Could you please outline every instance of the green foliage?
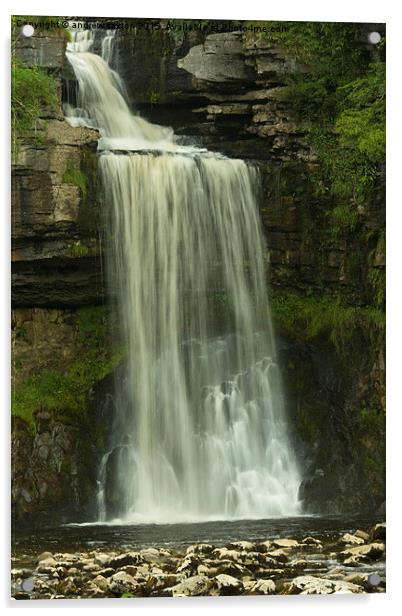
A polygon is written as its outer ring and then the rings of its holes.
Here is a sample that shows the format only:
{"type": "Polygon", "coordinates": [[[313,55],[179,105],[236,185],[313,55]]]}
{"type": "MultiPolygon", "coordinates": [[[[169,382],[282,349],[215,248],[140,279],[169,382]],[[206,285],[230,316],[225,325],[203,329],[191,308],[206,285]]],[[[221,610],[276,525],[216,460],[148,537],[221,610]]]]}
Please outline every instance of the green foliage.
{"type": "Polygon", "coordinates": [[[385,63],[381,58],[381,46],[370,55],[361,41],[361,24],[288,22],[289,30],[274,42],[285,48],[287,53],[303,70],[289,71],[285,76],[292,102],[304,125],[308,141],[322,163],[320,170],[313,177],[319,195],[325,192],[335,197],[341,209],[334,212],[334,220],[340,222],[340,228],[353,229],[357,220],[358,206],[368,198],[374,189],[379,167],[384,163],[385,153],[385,63]]]}
{"type": "Polygon", "coordinates": [[[337,234],[340,230],[344,230],[353,231],[358,223],[358,213],[356,209],[349,203],[343,203],[343,204],[335,206],[331,212],[331,216],[335,224],[332,228],[333,234],[337,234]]]}
{"type": "Polygon", "coordinates": [[[27,133],[33,129],[40,114],[44,107],[56,108],[58,103],[57,94],[57,84],[56,79],[39,66],[26,66],[17,58],[13,57],[11,68],[11,89],[12,139],[12,148],[13,158],[15,158],[18,143],[27,133]]]}
{"type": "Polygon", "coordinates": [[[33,426],[33,414],[43,405],[58,416],[69,417],[84,412],[87,404],[89,391],[92,385],[103,378],[115,368],[123,357],[123,349],[111,349],[107,341],[108,330],[107,315],[103,307],[89,307],[78,310],[78,349],[77,358],[69,369],[65,370],[60,369],[56,366],[51,370],[43,371],[33,376],[14,390],[12,396],[12,415],[20,416],[33,426]]]}
{"type": "Polygon", "coordinates": [[[355,332],[362,326],[369,331],[383,331],[385,327],[385,316],[382,311],[371,307],[359,307],[343,305],[335,299],[325,296],[319,299],[308,296],[303,297],[298,295],[289,293],[284,295],[273,295],[271,302],[273,315],[280,328],[299,340],[310,341],[319,338],[327,339],[341,355],[346,347],[347,348],[355,332]]]}
{"type": "Polygon", "coordinates": [[[83,198],[85,199],[87,195],[87,187],[88,181],[86,175],[79,169],[75,165],[74,161],[68,160],[66,170],[63,175],[62,181],[65,183],[70,184],[77,186],[80,190],[83,198]]]}
{"type": "Polygon", "coordinates": [[[91,253],[91,248],[85,244],[78,240],[78,241],[75,242],[70,246],[69,253],[72,257],[77,258],[89,256],[91,253]]]}
{"type": "Polygon", "coordinates": [[[376,162],[383,161],[385,154],[385,63],[377,61],[369,65],[366,75],[351,82],[338,89],[346,95],[342,105],[343,109],[337,117],[335,126],[339,136],[339,141],[342,148],[349,148],[356,149],[370,160],[376,162]]]}

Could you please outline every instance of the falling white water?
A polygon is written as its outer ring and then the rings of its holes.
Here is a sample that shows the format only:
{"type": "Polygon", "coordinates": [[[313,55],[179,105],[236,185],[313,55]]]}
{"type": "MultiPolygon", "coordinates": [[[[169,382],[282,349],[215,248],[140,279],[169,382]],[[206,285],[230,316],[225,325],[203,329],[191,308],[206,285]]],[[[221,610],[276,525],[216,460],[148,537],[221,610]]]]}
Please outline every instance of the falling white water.
{"type": "Polygon", "coordinates": [[[261,518],[298,514],[300,475],[290,441],[266,290],[264,248],[255,196],[258,181],[255,170],[241,161],[178,145],[171,130],[151,124],[131,113],[125,100],[120,80],[104,59],[89,52],[88,37],[82,35],[83,49],[76,37],[67,54],[79,83],[78,110],[70,111],[70,122],[81,120],[101,131],[99,167],[110,241],[109,272],[117,291],[120,316],[128,348],[126,386],[116,394],[117,416],[110,450],[103,458],[99,476],[99,514],[101,519],[119,518],[125,522],[171,522],[207,519],[261,518]]]}

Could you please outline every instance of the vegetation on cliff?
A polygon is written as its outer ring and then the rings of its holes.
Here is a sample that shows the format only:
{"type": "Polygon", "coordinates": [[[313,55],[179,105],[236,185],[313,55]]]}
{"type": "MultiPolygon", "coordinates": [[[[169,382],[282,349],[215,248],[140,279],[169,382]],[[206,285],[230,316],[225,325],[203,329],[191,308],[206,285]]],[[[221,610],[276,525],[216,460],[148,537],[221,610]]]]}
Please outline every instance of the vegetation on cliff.
{"type": "MultiPolygon", "coordinates": [[[[77,325],[78,331],[76,343],[76,357],[71,366],[65,367],[62,353],[55,360],[54,368],[46,370],[40,370],[15,388],[12,393],[12,414],[21,417],[33,426],[34,414],[43,406],[59,417],[64,417],[85,412],[91,387],[112,371],[122,359],[124,350],[113,346],[109,329],[108,314],[103,306],[80,308],[77,312],[77,325]]],[[[14,370],[19,370],[17,365],[14,370]]]]}
{"type": "Polygon", "coordinates": [[[55,78],[39,66],[27,66],[18,58],[13,55],[11,69],[11,93],[12,149],[13,159],[16,155],[18,142],[30,131],[35,128],[35,124],[44,108],[49,107],[53,109],[57,108],[57,82],[55,78]]]}
{"type": "Polygon", "coordinates": [[[286,49],[287,55],[298,63],[302,70],[288,72],[285,76],[294,108],[302,121],[309,142],[321,162],[313,177],[317,195],[332,194],[337,200],[337,204],[332,213],[335,222],[340,228],[353,229],[358,221],[357,211],[374,192],[385,160],[385,36],[378,45],[368,45],[361,24],[306,22],[288,22],[288,32],[268,35],[274,44],[286,49]]]}

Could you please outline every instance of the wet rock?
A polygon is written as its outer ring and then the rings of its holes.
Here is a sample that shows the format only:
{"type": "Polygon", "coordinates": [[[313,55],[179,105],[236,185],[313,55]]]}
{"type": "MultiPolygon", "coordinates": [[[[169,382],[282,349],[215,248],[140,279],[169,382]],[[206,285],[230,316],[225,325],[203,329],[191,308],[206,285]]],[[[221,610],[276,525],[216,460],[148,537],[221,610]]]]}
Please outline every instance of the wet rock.
{"type": "Polygon", "coordinates": [[[53,558],[53,554],[50,552],[45,552],[47,551],[43,552],[37,557],[37,561],[35,562],[39,563],[42,561],[47,560],[51,558],[53,558]]]}
{"type": "Polygon", "coordinates": [[[357,537],[361,539],[365,542],[369,541],[370,537],[369,533],[366,532],[362,530],[359,529],[353,534],[357,537]]]}
{"type": "Polygon", "coordinates": [[[386,538],[386,524],[384,523],[379,523],[374,526],[371,530],[371,536],[373,539],[380,540],[385,540],[386,538]]]}
{"type": "Polygon", "coordinates": [[[295,548],[299,546],[299,544],[297,540],[282,538],[284,539],[277,539],[272,542],[272,545],[276,547],[277,548],[295,548]]]}
{"type": "MultiPolygon", "coordinates": [[[[98,575],[108,578],[112,576],[115,572],[115,570],[114,569],[109,567],[110,568],[107,568],[99,570],[98,575]]],[[[72,571],[71,569],[70,572],[72,571]]],[[[76,569],[75,571],[77,571],[76,569]]]]}
{"type": "Polygon", "coordinates": [[[240,564],[228,560],[226,561],[222,561],[218,564],[216,568],[210,569],[209,574],[210,575],[227,574],[239,578],[251,573],[247,568],[240,564]]]}
{"type": "Polygon", "coordinates": [[[338,541],[339,544],[344,545],[360,545],[364,544],[364,539],[361,538],[355,535],[349,534],[350,533],[345,533],[338,541]]]}
{"type": "Polygon", "coordinates": [[[217,589],[219,594],[225,596],[242,594],[241,593],[243,589],[243,585],[241,581],[232,576],[225,574],[220,574],[215,577],[217,589]]]}
{"type": "Polygon", "coordinates": [[[108,567],[113,567],[111,568],[118,569],[126,565],[130,565],[137,564],[143,562],[141,555],[137,552],[131,552],[122,554],[113,558],[107,563],[108,567]]]}
{"type": "Polygon", "coordinates": [[[101,569],[102,568],[98,565],[94,563],[89,563],[87,564],[82,567],[83,571],[90,573],[99,572],[101,569]]]}
{"type": "Polygon", "coordinates": [[[268,580],[264,579],[260,579],[254,583],[250,589],[249,594],[256,595],[265,595],[274,594],[276,590],[276,585],[274,581],[269,579],[268,580]]]}
{"type": "Polygon", "coordinates": [[[193,554],[188,554],[184,559],[177,569],[177,574],[181,574],[185,577],[190,577],[194,576],[197,571],[198,566],[203,563],[198,557],[193,554]]]}
{"type": "Polygon", "coordinates": [[[66,596],[75,595],[78,593],[78,589],[74,579],[70,577],[67,577],[59,584],[58,589],[62,594],[66,596]]]}
{"type": "Polygon", "coordinates": [[[112,593],[116,595],[120,595],[127,592],[135,594],[139,592],[140,587],[135,578],[125,572],[121,571],[116,573],[108,579],[108,588],[112,593]]]}
{"type": "Polygon", "coordinates": [[[110,554],[102,553],[96,553],[94,556],[94,563],[101,566],[105,566],[111,560],[111,556],[110,554]]]}
{"type": "Polygon", "coordinates": [[[213,586],[213,582],[206,576],[195,575],[184,580],[178,584],[166,589],[163,594],[176,597],[181,596],[195,596],[208,595],[213,586]]]}
{"type": "Polygon", "coordinates": [[[227,549],[232,550],[240,551],[244,551],[248,552],[255,551],[255,544],[249,541],[238,541],[227,544],[227,549]]]}
{"type": "Polygon", "coordinates": [[[322,594],[345,593],[359,593],[363,592],[363,588],[361,586],[347,582],[338,580],[331,580],[308,575],[306,576],[300,576],[284,584],[284,594],[322,594]]]}
{"type": "Polygon", "coordinates": [[[267,552],[266,556],[271,558],[281,563],[286,563],[288,560],[288,552],[283,549],[278,549],[268,552],[267,552]]]}
{"type": "Polygon", "coordinates": [[[105,577],[101,575],[97,575],[92,581],[94,585],[95,585],[102,590],[102,591],[107,592],[109,585],[108,581],[105,577]]]}
{"type": "Polygon", "coordinates": [[[304,538],[303,539],[301,542],[303,545],[314,546],[322,546],[322,542],[318,539],[311,536],[308,536],[304,538]]]}
{"type": "Polygon", "coordinates": [[[80,596],[91,598],[97,598],[104,597],[108,591],[101,588],[92,581],[87,581],[83,586],[80,592],[80,596]]]}
{"type": "Polygon", "coordinates": [[[295,559],[297,560],[292,560],[289,564],[290,567],[295,568],[303,568],[307,566],[308,565],[308,561],[304,559],[295,559]]]}
{"type": "Polygon", "coordinates": [[[272,545],[271,541],[266,541],[256,544],[255,545],[255,551],[260,552],[262,553],[267,552],[272,549],[272,545]]]}
{"type": "Polygon", "coordinates": [[[47,574],[50,575],[54,573],[56,568],[57,564],[55,559],[51,557],[43,560],[39,563],[36,569],[39,573],[47,574]]]}
{"type": "MultiPolygon", "coordinates": [[[[119,568],[119,571],[122,571],[134,577],[136,577],[138,572],[138,566],[132,565],[127,565],[119,568]]],[[[148,567],[146,568],[147,574],[149,574],[149,569],[148,567]]],[[[113,569],[109,569],[112,571],[112,575],[115,571],[113,569]]],[[[111,576],[107,576],[105,577],[109,577],[111,576]]]]}
{"type": "MultiPolygon", "coordinates": [[[[211,575],[211,571],[212,570],[205,565],[206,564],[202,564],[197,567],[197,574],[202,576],[206,576],[211,575]]],[[[215,573],[212,574],[212,575],[216,575],[217,572],[215,568],[215,573]]]]}
{"type": "Polygon", "coordinates": [[[31,598],[29,594],[29,593],[22,591],[16,591],[13,596],[14,599],[19,600],[28,600],[31,598]]]}
{"type": "Polygon", "coordinates": [[[29,576],[31,572],[29,569],[21,568],[13,568],[11,571],[11,577],[14,578],[23,578],[29,576]]]}
{"type": "Polygon", "coordinates": [[[385,553],[385,545],[382,543],[371,543],[349,548],[341,552],[339,557],[343,557],[346,559],[355,557],[356,560],[362,559],[377,560],[381,558],[385,553]]]}
{"type": "Polygon", "coordinates": [[[169,574],[162,573],[158,574],[154,574],[150,575],[146,581],[145,587],[147,594],[153,594],[160,595],[163,590],[167,588],[171,587],[177,584],[178,580],[178,576],[174,574],[169,574]]]}
{"type": "Polygon", "coordinates": [[[186,549],[186,554],[193,554],[191,553],[198,554],[207,555],[211,553],[214,549],[214,546],[210,544],[206,544],[202,543],[200,544],[191,545],[186,549]]]}

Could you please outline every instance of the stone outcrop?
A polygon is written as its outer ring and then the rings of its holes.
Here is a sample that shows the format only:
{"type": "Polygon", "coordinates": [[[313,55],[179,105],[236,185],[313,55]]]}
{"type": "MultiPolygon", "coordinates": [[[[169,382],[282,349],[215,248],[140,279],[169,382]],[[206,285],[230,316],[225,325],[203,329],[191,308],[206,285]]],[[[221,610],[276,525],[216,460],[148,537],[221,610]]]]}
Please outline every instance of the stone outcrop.
{"type": "MultiPolygon", "coordinates": [[[[81,127],[73,128],[65,120],[60,109],[44,109],[36,121],[34,129],[19,143],[12,171],[12,300],[14,306],[70,306],[95,303],[103,296],[100,272],[99,243],[99,209],[97,205],[96,178],[96,153],[98,134],[95,130],[81,127]]],[[[65,48],[67,39],[56,31],[28,38],[18,37],[15,54],[29,66],[38,64],[49,71],[59,83],[58,92],[61,103],[61,75],[66,66],[65,48]]]]}

